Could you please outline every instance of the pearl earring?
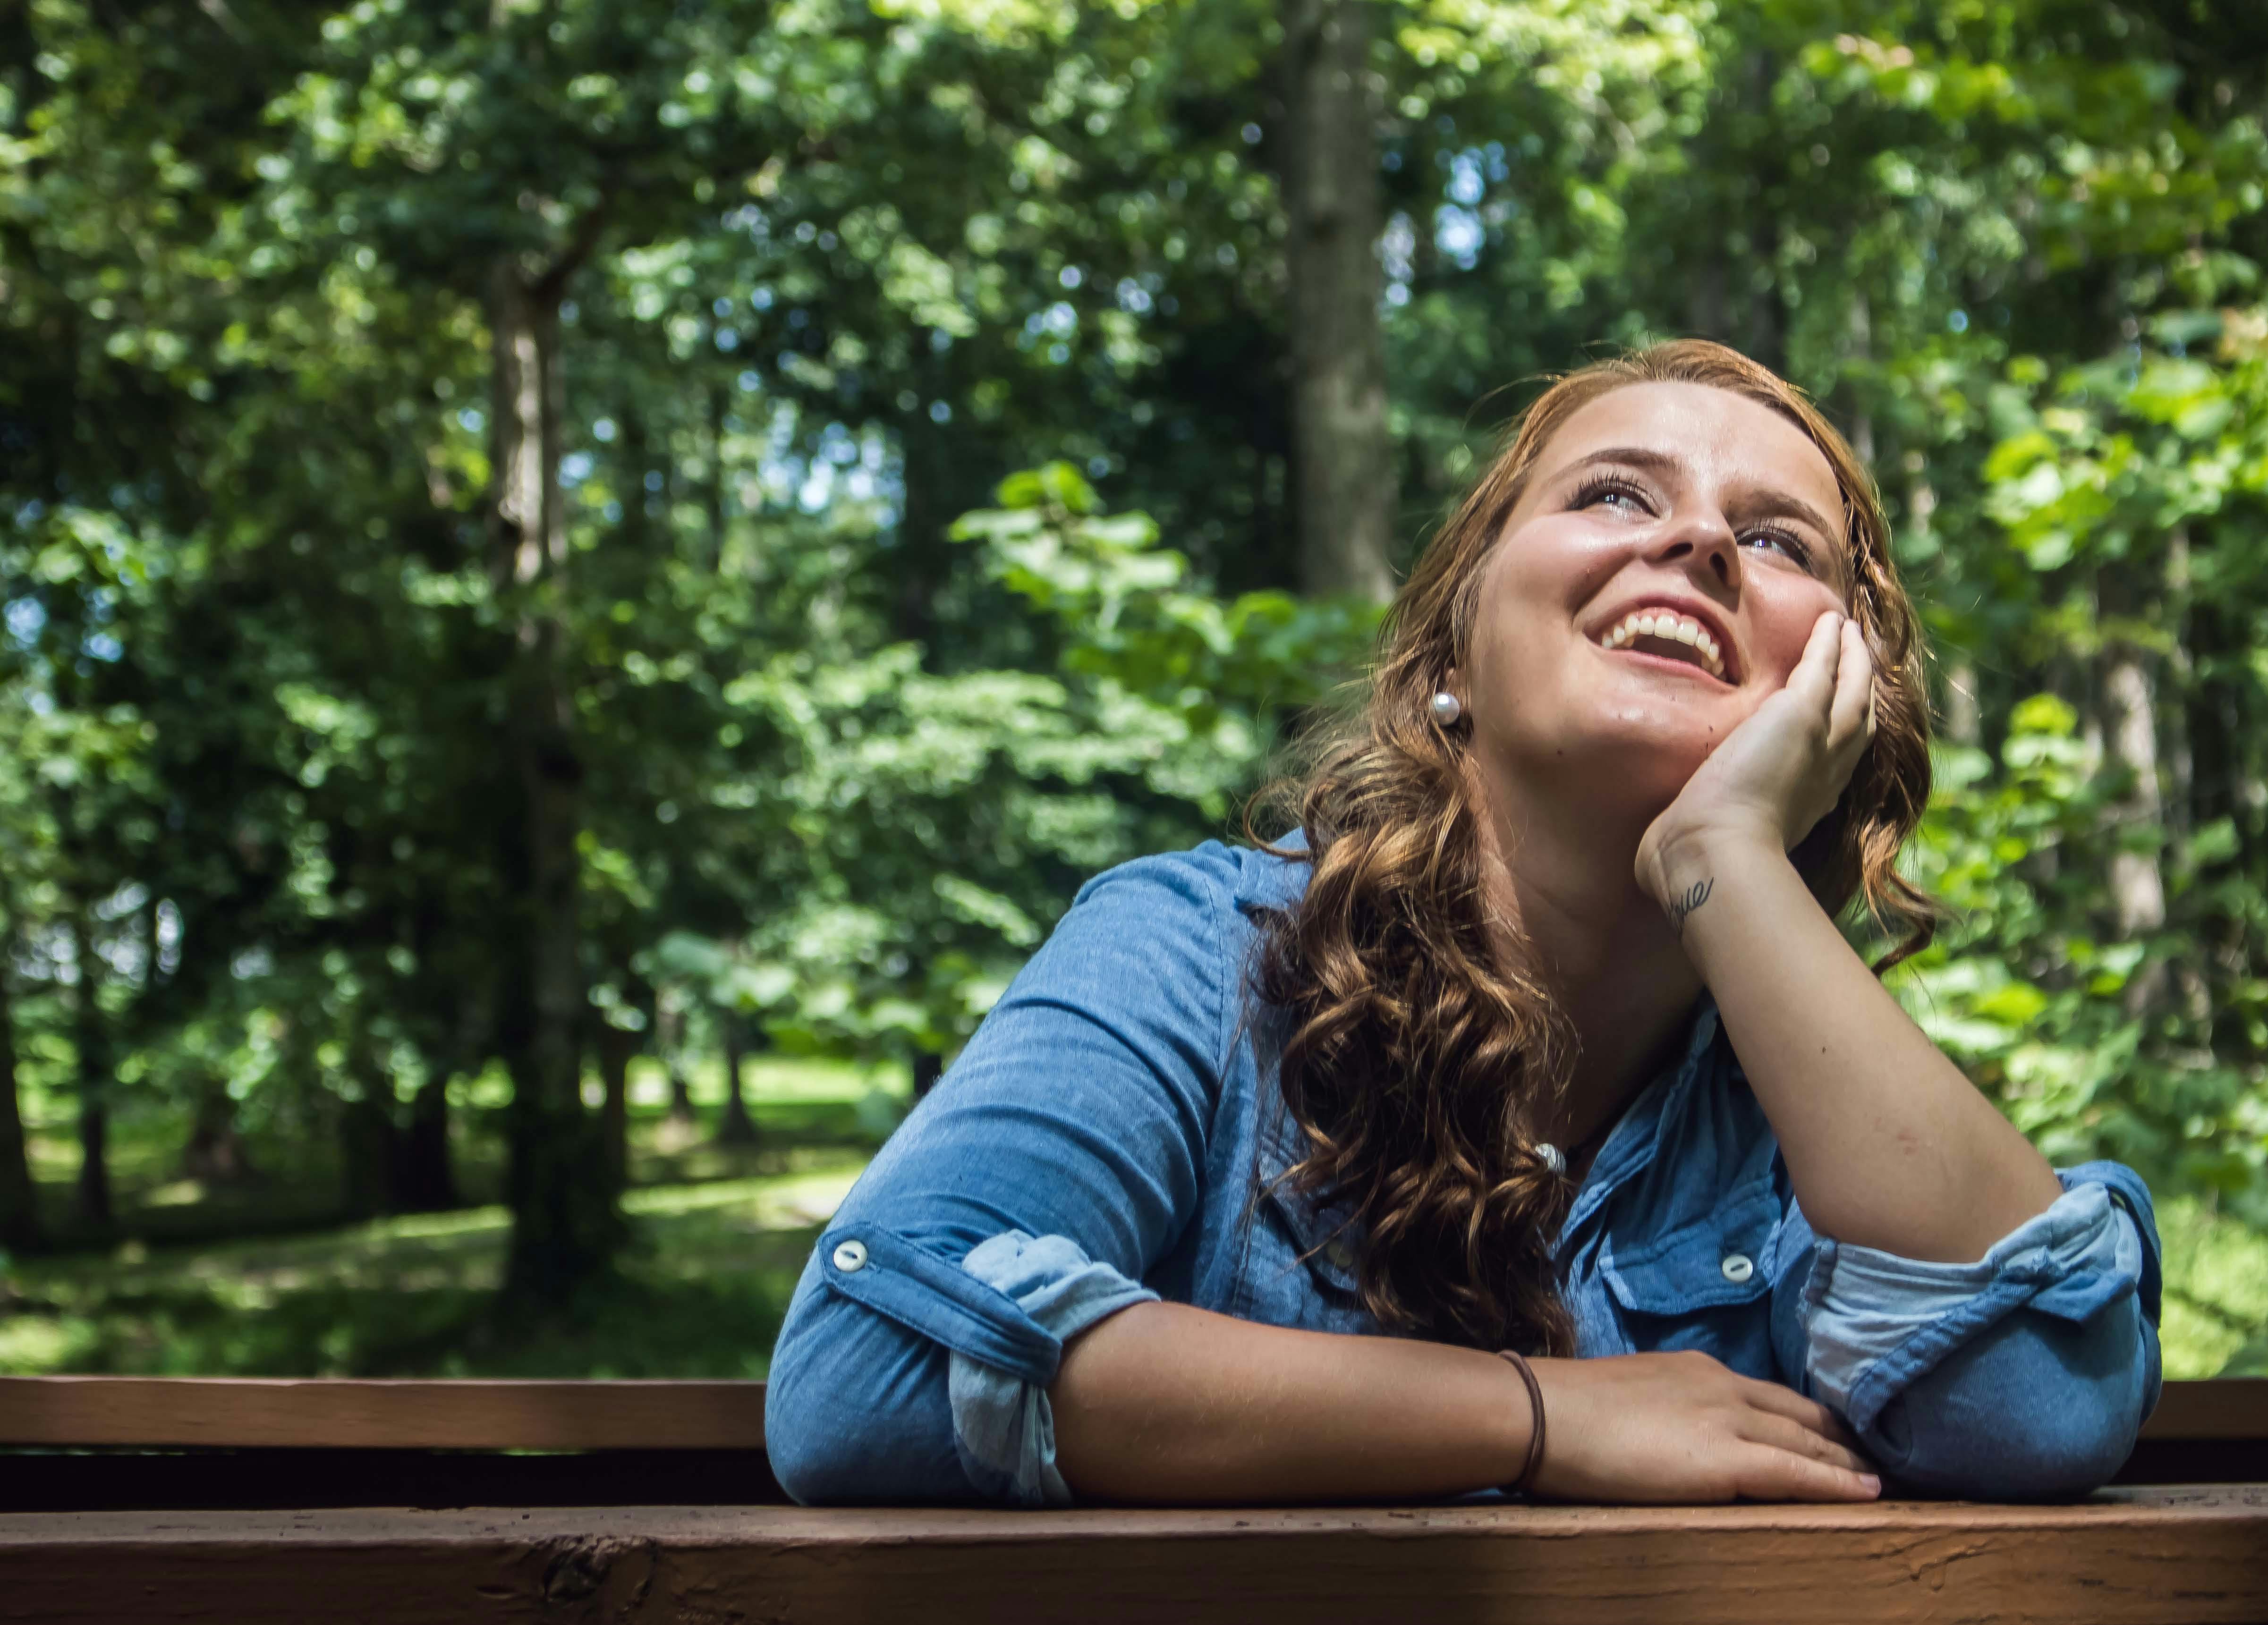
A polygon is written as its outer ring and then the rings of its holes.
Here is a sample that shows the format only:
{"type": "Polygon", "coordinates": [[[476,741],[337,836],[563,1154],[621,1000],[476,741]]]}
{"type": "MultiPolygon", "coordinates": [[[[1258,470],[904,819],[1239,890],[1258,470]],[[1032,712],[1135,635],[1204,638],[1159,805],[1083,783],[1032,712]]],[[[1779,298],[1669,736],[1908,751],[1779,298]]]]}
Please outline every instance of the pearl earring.
{"type": "Polygon", "coordinates": [[[1462,705],[1454,695],[1446,691],[1440,691],[1433,695],[1431,703],[1432,715],[1436,722],[1445,727],[1455,724],[1462,716],[1462,705]]]}

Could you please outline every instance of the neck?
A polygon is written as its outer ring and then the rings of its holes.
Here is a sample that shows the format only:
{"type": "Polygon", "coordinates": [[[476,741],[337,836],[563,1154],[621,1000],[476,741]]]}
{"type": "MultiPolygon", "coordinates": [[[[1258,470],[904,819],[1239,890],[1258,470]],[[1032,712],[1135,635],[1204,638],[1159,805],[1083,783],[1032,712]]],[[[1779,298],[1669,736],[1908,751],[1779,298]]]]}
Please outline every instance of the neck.
{"type": "MultiPolygon", "coordinates": [[[[1528,795],[1511,774],[1486,774],[1478,768],[1484,883],[1494,917],[1520,930],[1535,969],[1555,991],[1577,1043],[1565,1097],[1539,1129],[1564,1146],[1583,1146],[1612,1121],[1681,1043],[1702,983],[1657,905],[1637,884],[1632,867],[1650,813],[1616,820],[1557,798],[1528,795]]],[[[1499,952],[1513,951],[1508,933],[1499,952]]]]}

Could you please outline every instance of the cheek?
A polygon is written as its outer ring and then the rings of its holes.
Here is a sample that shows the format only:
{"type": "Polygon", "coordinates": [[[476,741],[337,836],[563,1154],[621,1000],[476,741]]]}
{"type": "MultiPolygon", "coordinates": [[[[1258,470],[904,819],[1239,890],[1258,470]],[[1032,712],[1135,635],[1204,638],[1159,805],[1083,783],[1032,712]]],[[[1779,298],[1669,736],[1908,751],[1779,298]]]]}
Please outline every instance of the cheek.
{"type": "Polygon", "coordinates": [[[1770,602],[1756,604],[1751,611],[1755,639],[1751,651],[1757,676],[1766,678],[1771,688],[1782,687],[1799,664],[1820,615],[1844,607],[1832,590],[1822,584],[1789,584],[1791,590],[1773,596],[1770,602]]]}

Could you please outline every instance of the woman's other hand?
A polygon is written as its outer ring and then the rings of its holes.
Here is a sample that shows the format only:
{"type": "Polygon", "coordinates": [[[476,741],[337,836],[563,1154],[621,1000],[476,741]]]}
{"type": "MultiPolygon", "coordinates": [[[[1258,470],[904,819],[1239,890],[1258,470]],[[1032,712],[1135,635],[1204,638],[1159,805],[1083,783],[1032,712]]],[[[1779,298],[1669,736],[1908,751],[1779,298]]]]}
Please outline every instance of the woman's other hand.
{"type": "Polygon", "coordinates": [[[1684,882],[1678,858],[1684,849],[1729,836],[1784,853],[1797,844],[1835,805],[1874,735],[1873,662],[1857,623],[1831,610],[1817,621],[1801,658],[1784,688],[1765,699],[1709,756],[1671,805],[1650,826],[1639,846],[1635,870],[1639,882],[1678,918],[1675,901],[1684,882]]]}
{"type": "Polygon", "coordinates": [[[1558,1500],[1610,1503],[1690,1504],[1734,1500],[1831,1502],[1870,1501],[1880,1496],[1881,1482],[1839,1420],[1825,1407],[1778,1385],[1740,1376],[1708,1355],[1690,1351],[1577,1359],[1536,1359],[1531,1362],[1544,1396],[1547,1447],[1533,1486],[1537,1494],[1558,1500]]]}

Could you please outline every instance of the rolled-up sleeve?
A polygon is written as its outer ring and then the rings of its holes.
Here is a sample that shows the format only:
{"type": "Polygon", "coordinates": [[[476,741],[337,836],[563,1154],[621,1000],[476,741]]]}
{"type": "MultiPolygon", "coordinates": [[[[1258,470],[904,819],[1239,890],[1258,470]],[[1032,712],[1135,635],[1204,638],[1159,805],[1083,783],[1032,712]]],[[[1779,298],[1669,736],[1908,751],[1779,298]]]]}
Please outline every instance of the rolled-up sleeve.
{"type": "Polygon", "coordinates": [[[1093,881],[986,1020],[948,1076],[893,1137],[843,1203],[800,1279],[774,1354],[767,1400],[767,1445],[780,1484],[800,1503],[981,1500],[1026,1505],[1064,1504],[1070,1494],[1056,1467],[1047,1394],[1066,1341],[1119,1310],[1157,1296],[1139,1283],[1197,1213],[1207,1143],[1235,1018],[1235,976],[1226,935],[1233,858],[1214,848],[1126,865],[1093,881]]]}
{"type": "Polygon", "coordinates": [[[1941,1493],[2004,1498],[2073,1493],[2102,1484],[2118,1470],[2159,1393],[2159,1245],[2147,1188],[2129,1168],[2100,1162],[2058,1173],[2066,1192],[2044,1212],[2014,1229],[1973,1264],[1926,1262],[1819,1238],[1800,1298],[1808,1387],[1843,1414],[1873,1457],[1905,1487],[1941,1493]]]}

